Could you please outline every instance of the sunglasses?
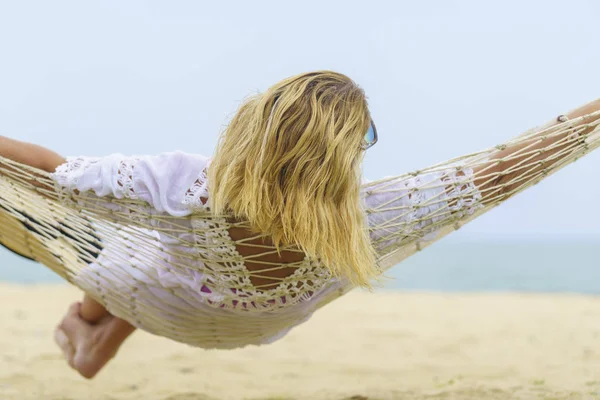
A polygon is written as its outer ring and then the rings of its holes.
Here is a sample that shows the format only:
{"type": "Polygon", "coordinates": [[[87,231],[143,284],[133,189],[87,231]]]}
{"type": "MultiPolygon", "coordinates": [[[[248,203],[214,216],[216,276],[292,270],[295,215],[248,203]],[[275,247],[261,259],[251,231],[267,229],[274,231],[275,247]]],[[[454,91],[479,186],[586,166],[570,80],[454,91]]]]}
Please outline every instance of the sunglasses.
{"type": "Polygon", "coordinates": [[[366,150],[373,146],[378,140],[378,136],[376,127],[373,121],[371,119],[371,123],[369,128],[367,132],[364,137],[363,141],[362,146],[361,146],[363,150],[366,150]]]}

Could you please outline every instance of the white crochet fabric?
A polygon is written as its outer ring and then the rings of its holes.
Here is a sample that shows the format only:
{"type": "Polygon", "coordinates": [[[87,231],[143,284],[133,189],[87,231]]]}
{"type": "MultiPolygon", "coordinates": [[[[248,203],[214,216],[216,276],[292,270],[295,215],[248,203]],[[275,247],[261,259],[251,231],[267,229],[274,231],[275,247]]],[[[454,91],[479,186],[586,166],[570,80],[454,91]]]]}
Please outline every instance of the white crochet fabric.
{"type": "MultiPolygon", "coordinates": [[[[285,335],[290,329],[307,320],[317,308],[319,301],[332,291],[342,289],[348,282],[332,278],[327,269],[308,257],[299,263],[294,273],[283,280],[276,288],[257,290],[250,280],[242,258],[232,243],[224,220],[191,217],[180,221],[192,230],[174,236],[147,229],[129,227],[113,231],[113,239],[104,248],[97,260],[74,277],[74,283],[92,296],[102,300],[113,314],[128,320],[141,329],[161,335],[167,326],[170,337],[180,318],[199,326],[210,320],[228,321],[213,325],[215,333],[209,338],[189,330],[178,332],[174,339],[204,348],[229,348],[269,343],[285,335]],[[177,255],[191,250],[180,245],[185,241],[204,244],[192,250],[200,252],[203,260],[233,260],[226,264],[208,261],[186,264],[177,255]],[[122,314],[123,304],[130,304],[128,312],[122,314]],[[262,324],[248,323],[258,318],[266,322],[262,324]],[[150,241],[159,245],[147,246],[150,241]]],[[[102,158],[70,157],[52,176],[64,202],[70,201],[72,193],[77,192],[97,202],[99,207],[114,208],[114,204],[102,199],[112,196],[146,201],[150,207],[137,211],[133,208],[115,210],[145,219],[149,226],[161,222],[148,216],[163,214],[182,217],[210,206],[206,170],[210,160],[203,156],[175,152],[151,156],[127,157],[117,154],[102,158]],[[208,198],[208,204],[202,204],[201,198],[208,198]]],[[[444,219],[444,215],[436,212],[471,213],[479,206],[477,202],[481,197],[472,181],[472,170],[448,170],[384,182],[373,193],[363,192],[373,241],[378,250],[411,237],[412,232],[431,226],[419,240],[432,240],[435,236],[436,222],[444,219]]]]}

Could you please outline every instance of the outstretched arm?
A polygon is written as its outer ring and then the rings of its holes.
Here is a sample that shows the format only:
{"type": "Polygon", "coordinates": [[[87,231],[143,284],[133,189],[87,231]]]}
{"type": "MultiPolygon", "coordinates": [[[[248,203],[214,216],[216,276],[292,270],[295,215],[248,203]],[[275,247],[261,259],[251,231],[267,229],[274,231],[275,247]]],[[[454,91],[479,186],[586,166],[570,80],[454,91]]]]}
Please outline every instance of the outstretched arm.
{"type": "Polygon", "coordinates": [[[514,194],[521,187],[542,174],[570,155],[577,146],[579,138],[590,133],[595,129],[600,118],[600,114],[587,116],[600,110],[600,98],[557,118],[534,130],[539,133],[532,135],[530,139],[518,144],[509,145],[493,155],[489,161],[473,168],[475,184],[482,194],[482,203],[502,201],[514,194]],[[553,133],[552,128],[562,124],[567,128],[553,133]],[[584,116],[588,117],[578,119],[584,116]]]}
{"type": "Polygon", "coordinates": [[[0,136],[0,156],[14,161],[23,164],[48,172],[54,172],[57,167],[65,162],[65,158],[53,151],[38,145],[20,141],[2,136],[0,136]]]}
{"type": "Polygon", "coordinates": [[[431,242],[439,238],[438,231],[455,223],[478,210],[487,209],[508,198],[527,186],[540,180],[564,161],[584,154],[588,147],[597,146],[598,141],[594,133],[600,123],[600,100],[596,100],[527,133],[501,146],[475,154],[469,155],[413,173],[366,184],[363,188],[372,241],[380,257],[418,239],[431,242]]]}
{"type": "MultiPolygon", "coordinates": [[[[0,137],[0,156],[17,163],[26,165],[38,170],[42,170],[46,172],[51,173],[55,171],[57,167],[65,162],[65,158],[53,151],[41,146],[1,136],[0,137]]],[[[42,176],[31,171],[25,175],[21,169],[14,168],[7,162],[0,163],[0,175],[11,175],[16,179],[38,188],[50,189],[49,183],[43,183],[40,179],[42,176]]],[[[42,190],[40,194],[45,194],[42,190]]]]}

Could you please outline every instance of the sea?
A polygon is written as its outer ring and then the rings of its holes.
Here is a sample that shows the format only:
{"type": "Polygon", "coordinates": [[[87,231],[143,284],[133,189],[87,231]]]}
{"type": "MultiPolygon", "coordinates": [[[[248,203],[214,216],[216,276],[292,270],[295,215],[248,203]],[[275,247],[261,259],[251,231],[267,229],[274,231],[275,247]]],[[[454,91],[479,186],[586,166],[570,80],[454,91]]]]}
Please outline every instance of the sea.
{"type": "MultiPolygon", "coordinates": [[[[600,238],[560,238],[528,239],[477,237],[454,237],[450,235],[397,265],[386,273],[387,279],[377,290],[452,292],[557,292],[592,294],[600,294],[600,269],[598,257],[600,250],[600,238]]],[[[0,281],[23,284],[62,283],[61,279],[46,267],[15,255],[4,249],[0,249],[0,281]]]]}

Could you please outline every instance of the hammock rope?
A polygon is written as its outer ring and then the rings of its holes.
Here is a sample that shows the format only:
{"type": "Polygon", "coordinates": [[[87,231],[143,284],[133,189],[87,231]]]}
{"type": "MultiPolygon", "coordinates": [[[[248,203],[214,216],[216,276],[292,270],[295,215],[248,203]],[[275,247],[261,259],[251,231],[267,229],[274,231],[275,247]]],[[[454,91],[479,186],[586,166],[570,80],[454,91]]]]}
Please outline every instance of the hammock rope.
{"type": "MultiPolygon", "coordinates": [[[[176,217],[160,213],[146,203],[133,199],[100,198],[87,193],[66,193],[58,189],[50,174],[0,157],[0,243],[12,251],[43,264],[71,283],[90,293],[112,313],[150,332],[193,345],[205,347],[233,347],[262,341],[276,332],[286,331],[301,322],[295,314],[277,311],[293,304],[310,304],[304,313],[309,314],[352,289],[353,285],[342,279],[333,279],[316,259],[307,261],[298,249],[288,246],[282,250],[298,253],[298,261],[286,264],[276,262],[277,250],[259,235],[233,240],[230,232],[249,229],[248,223],[233,220],[229,215],[214,215],[203,209],[185,217],[176,217]],[[205,282],[196,292],[181,289],[176,282],[200,272],[205,282]],[[215,287],[229,292],[233,298],[222,302],[208,300],[215,287]],[[216,316],[198,309],[197,302],[208,303],[220,313],[216,316]],[[234,250],[240,246],[245,247],[250,254],[244,257],[234,250]],[[157,274],[144,267],[148,262],[156,265],[157,274]],[[316,301],[308,301],[318,291],[320,295],[316,301]],[[256,267],[251,270],[243,266],[250,262],[256,267]],[[104,270],[91,268],[96,264],[105,266],[104,270]],[[169,276],[172,284],[165,284],[165,276],[169,276]],[[334,280],[335,286],[323,283],[334,280]]],[[[501,145],[466,155],[417,171],[364,184],[362,191],[370,224],[369,228],[382,272],[388,269],[596,148],[600,145],[600,111],[569,120],[559,118],[557,124],[543,129],[533,129],[501,145]],[[425,192],[437,194],[424,198],[419,197],[425,192]],[[493,168],[503,164],[511,166],[504,169],[493,168]],[[513,148],[518,149],[508,154],[502,153],[513,148]]]]}

